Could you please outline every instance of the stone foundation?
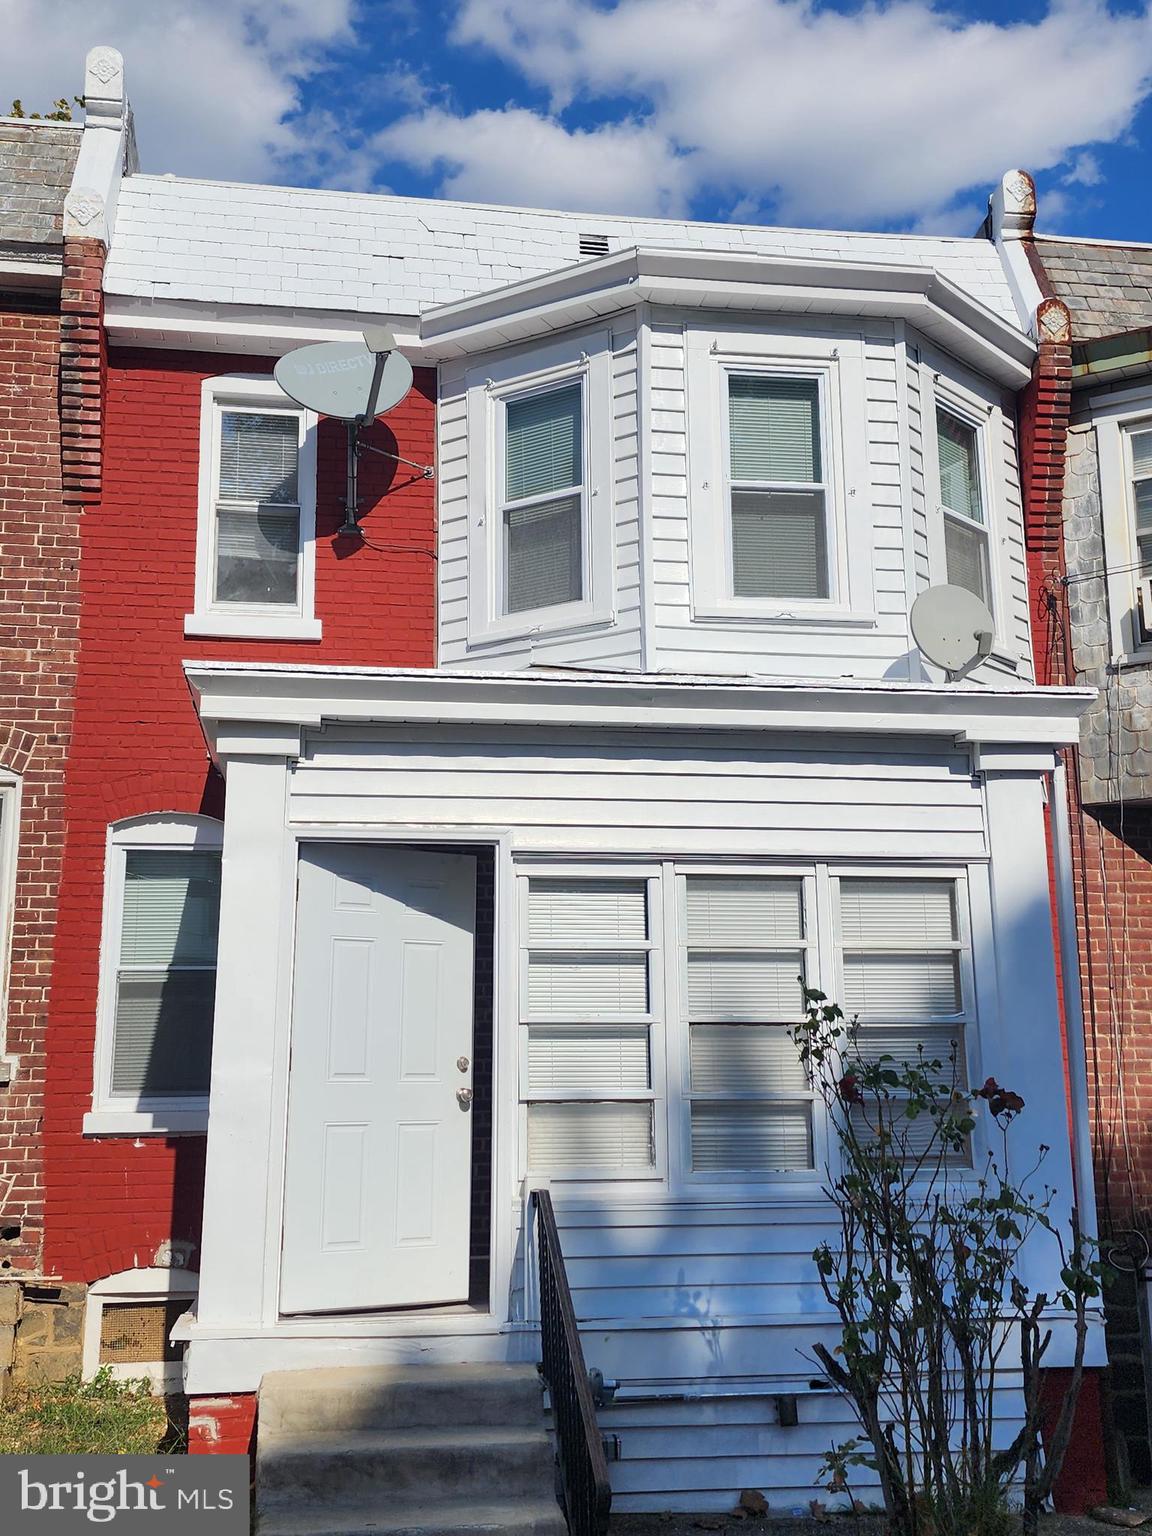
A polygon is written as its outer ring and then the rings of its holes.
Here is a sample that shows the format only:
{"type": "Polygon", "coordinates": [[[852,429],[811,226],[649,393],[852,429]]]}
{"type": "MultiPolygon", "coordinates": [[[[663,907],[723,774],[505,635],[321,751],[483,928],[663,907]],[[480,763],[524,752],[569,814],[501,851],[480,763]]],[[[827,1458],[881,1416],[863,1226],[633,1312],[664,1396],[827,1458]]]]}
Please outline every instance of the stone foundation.
{"type": "Polygon", "coordinates": [[[82,1284],[51,1286],[26,1285],[14,1281],[0,1283],[0,1399],[7,1384],[58,1381],[81,1370],[87,1288],[82,1284]]]}

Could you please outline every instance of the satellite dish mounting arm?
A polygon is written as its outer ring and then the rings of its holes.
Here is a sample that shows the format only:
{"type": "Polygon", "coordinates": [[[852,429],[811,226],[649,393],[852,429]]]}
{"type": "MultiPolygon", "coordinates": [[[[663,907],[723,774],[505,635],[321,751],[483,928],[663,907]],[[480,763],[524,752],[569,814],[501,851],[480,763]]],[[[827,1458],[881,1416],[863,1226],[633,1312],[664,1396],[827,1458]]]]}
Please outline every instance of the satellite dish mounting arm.
{"type": "Polygon", "coordinates": [[[363,333],[365,344],[374,355],[374,369],[367,400],[363,409],[354,419],[347,421],[345,520],[338,532],[338,536],[365,538],[360,522],[358,488],[358,459],[360,451],[364,449],[419,470],[423,479],[432,479],[433,468],[359,441],[360,429],[374,422],[387,359],[396,346],[394,335],[388,327],[367,327],[363,333]]]}

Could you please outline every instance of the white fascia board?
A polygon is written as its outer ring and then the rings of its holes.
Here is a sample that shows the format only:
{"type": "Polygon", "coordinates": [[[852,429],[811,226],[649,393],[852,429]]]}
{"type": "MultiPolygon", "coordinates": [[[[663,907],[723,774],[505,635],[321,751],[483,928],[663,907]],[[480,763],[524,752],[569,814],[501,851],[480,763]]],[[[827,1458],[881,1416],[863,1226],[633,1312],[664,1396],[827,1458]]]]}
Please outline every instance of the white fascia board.
{"type": "Polygon", "coordinates": [[[945,736],[963,742],[1060,746],[1078,741],[1078,720],[1095,696],[1093,690],[1069,688],[976,688],[962,685],[927,687],[855,681],[810,683],[768,679],[728,680],[691,676],[592,674],[555,676],[400,669],[316,668],[263,664],[185,662],[185,671],[210,748],[220,757],[252,750],[253,734],[288,745],[297,731],[335,721],[390,724],[531,724],[636,728],[651,732],[672,729],[811,731],[945,736]]]}
{"type": "Polygon", "coordinates": [[[640,247],[423,312],[420,325],[423,357],[437,361],[496,348],[646,303],[695,308],[903,318],[916,325],[956,355],[1007,386],[1017,388],[1029,379],[1035,350],[1032,340],[931,268],[895,263],[865,263],[778,257],[738,252],[705,252],[640,247]]]}
{"type": "Polygon", "coordinates": [[[270,306],[231,305],[106,293],[105,326],[113,344],[277,356],[300,345],[358,337],[367,325],[392,328],[402,349],[416,361],[420,351],[416,314],[316,311],[270,306]]]}
{"type": "Polygon", "coordinates": [[[63,262],[61,257],[53,255],[46,258],[0,255],[0,289],[36,289],[46,291],[54,291],[60,288],[63,272],[63,262]]]}

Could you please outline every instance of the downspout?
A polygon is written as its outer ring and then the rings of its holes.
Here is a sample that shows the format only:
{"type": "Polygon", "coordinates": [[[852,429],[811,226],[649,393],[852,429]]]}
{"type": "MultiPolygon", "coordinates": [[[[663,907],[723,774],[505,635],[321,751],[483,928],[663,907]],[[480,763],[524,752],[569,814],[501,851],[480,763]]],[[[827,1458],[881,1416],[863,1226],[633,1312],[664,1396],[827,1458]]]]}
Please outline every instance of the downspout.
{"type": "Polygon", "coordinates": [[[1098,1235],[1089,1111],[1088,1078],[1075,903],[1066,765],[1059,754],[1052,775],[1051,821],[1064,1020],[1071,1113],[1073,1180],[1080,1227],[1090,1238],[1098,1235]]]}

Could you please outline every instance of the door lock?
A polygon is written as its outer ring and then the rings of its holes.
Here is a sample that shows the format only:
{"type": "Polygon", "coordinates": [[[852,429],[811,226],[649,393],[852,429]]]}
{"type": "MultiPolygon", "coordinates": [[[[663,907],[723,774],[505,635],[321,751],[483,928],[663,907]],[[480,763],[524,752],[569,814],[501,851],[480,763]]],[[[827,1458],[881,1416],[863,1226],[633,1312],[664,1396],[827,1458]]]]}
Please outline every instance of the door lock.
{"type": "Polygon", "coordinates": [[[457,1090],[456,1095],[458,1101],[462,1108],[467,1108],[471,1105],[473,1098],[473,1089],[466,1087],[457,1090]]]}
{"type": "Polygon", "coordinates": [[[470,1065],[470,1061],[467,1056],[461,1055],[457,1060],[456,1064],[458,1069],[461,1073],[468,1072],[470,1065]]]}

